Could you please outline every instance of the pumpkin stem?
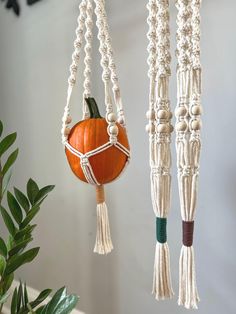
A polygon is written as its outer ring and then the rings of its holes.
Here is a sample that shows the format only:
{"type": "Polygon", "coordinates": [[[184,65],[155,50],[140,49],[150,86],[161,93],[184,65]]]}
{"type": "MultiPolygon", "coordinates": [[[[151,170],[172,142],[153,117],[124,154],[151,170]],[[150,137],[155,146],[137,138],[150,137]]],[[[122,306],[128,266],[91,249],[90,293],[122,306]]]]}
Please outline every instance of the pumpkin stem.
{"type": "Polygon", "coordinates": [[[90,118],[96,118],[94,119],[102,118],[102,116],[101,116],[99,111],[98,106],[94,98],[90,97],[86,98],[85,99],[86,103],[87,103],[90,115],[90,118]]]}

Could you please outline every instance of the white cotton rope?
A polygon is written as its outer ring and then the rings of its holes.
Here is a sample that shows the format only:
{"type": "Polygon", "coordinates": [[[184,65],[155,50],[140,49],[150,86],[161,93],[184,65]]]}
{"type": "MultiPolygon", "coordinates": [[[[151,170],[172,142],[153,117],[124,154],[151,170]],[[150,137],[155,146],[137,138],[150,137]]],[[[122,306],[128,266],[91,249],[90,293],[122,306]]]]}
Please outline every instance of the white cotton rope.
{"type": "MultiPolygon", "coordinates": [[[[149,108],[147,115],[149,122],[146,128],[149,134],[150,151],[151,183],[151,194],[153,209],[157,219],[164,220],[165,224],[170,208],[170,194],[171,178],[170,174],[171,160],[170,143],[172,130],[171,121],[172,114],[170,109],[169,94],[170,60],[170,51],[169,8],[169,0],[149,0],[147,7],[149,12],[148,20],[149,30],[147,36],[149,41],[148,48],[148,61],[149,69],[148,74],[150,81],[149,108]]],[[[153,293],[157,300],[161,300],[170,298],[174,295],[171,281],[169,248],[166,240],[159,242],[157,238],[156,246],[153,281],[153,293]]]]}
{"type": "MultiPolygon", "coordinates": [[[[178,10],[177,21],[178,28],[177,33],[177,59],[178,57],[177,77],[178,103],[176,109],[176,130],[177,134],[176,141],[178,176],[181,213],[183,223],[189,223],[194,222],[196,206],[199,163],[201,144],[200,135],[201,121],[200,117],[202,111],[200,102],[201,88],[200,40],[200,10],[201,0],[177,0],[176,5],[178,10]]],[[[189,309],[197,309],[197,304],[199,301],[199,297],[197,289],[196,280],[194,254],[194,250],[192,245],[187,246],[183,244],[181,251],[179,265],[179,295],[178,304],[184,306],[189,309]]]]}

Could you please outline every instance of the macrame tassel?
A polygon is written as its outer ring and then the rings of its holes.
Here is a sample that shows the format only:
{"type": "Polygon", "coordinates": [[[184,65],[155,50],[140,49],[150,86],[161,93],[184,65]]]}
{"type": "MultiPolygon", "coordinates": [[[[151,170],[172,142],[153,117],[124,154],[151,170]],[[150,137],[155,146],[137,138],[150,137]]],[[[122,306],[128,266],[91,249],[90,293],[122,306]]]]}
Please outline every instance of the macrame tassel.
{"type": "Polygon", "coordinates": [[[97,206],[97,230],[96,241],[94,249],[94,252],[100,254],[107,254],[111,252],[113,248],[112,240],[111,239],[109,221],[107,205],[106,205],[105,201],[104,186],[102,185],[98,185],[97,187],[96,185],[97,206]]]}
{"type": "Polygon", "coordinates": [[[183,244],[181,251],[179,265],[179,295],[178,304],[184,306],[188,309],[196,309],[198,308],[197,304],[200,300],[197,289],[196,280],[195,268],[194,255],[194,250],[192,246],[188,247],[184,245],[183,244]]]}
{"type": "Polygon", "coordinates": [[[154,266],[153,284],[153,288],[152,292],[157,300],[163,300],[168,298],[172,298],[174,294],[172,287],[171,280],[170,265],[170,261],[169,248],[167,243],[161,243],[157,242],[156,244],[156,248],[154,266]]]}

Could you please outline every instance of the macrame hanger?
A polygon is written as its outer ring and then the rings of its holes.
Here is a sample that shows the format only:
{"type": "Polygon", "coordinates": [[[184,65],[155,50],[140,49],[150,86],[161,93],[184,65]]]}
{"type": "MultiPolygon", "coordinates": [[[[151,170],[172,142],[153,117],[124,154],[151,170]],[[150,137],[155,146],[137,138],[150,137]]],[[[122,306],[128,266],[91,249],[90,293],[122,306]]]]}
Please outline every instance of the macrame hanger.
{"type": "Polygon", "coordinates": [[[148,21],[149,27],[149,31],[147,35],[149,40],[148,50],[149,54],[148,59],[149,68],[148,75],[150,80],[149,103],[149,110],[146,115],[149,121],[146,129],[149,134],[150,151],[151,183],[151,193],[153,208],[156,218],[156,239],[157,237],[154,267],[153,284],[153,293],[157,300],[161,300],[173,297],[173,292],[171,280],[169,248],[167,242],[167,234],[166,232],[167,218],[170,206],[170,186],[171,182],[170,171],[171,162],[170,145],[170,135],[173,130],[170,122],[172,116],[169,103],[169,90],[168,86],[170,73],[170,65],[169,18],[169,0],[149,0],[147,7],[149,11],[148,21]]]}
{"type": "Polygon", "coordinates": [[[200,134],[201,122],[200,116],[202,111],[200,103],[201,85],[200,43],[200,10],[201,0],[177,0],[176,5],[178,10],[177,21],[178,28],[177,31],[177,56],[178,60],[177,73],[177,77],[178,103],[176,109],[176,130],[177,134],[176,141],[178,177],[183,233],[183,243],[180,256],[179,267],[179,295],[178,304],[183,305],[188,309],[192,308],[196,310],[199,297],[196,283],[195,264],[193,242],[194,221],[196,208],[197,189],[199,166],[199,161],[201,146],[200,134]]]}

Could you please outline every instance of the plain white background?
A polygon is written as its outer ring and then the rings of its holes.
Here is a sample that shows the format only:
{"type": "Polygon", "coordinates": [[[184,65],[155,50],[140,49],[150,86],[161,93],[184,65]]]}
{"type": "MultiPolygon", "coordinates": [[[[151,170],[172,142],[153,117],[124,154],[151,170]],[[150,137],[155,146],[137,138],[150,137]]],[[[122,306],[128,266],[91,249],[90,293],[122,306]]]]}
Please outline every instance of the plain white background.
{"type": "MultiPolygon", "coordinates": [[[[20,153],[14,172],[13,184],[23,189],[29,177],[33,177],[41,185],[56,184],[56,189],[45,202],[37,220],[39,225],[35,233],[35,245],[41,246],[40,254],[35,262],[16,274],[34,288],[41,289],[49,287],[56,288],[66,285],[70,291],[80,295],[79,308],[89,314],[101,314],[184,313],[184,309],[176,304],[177,295],[172,301],[156,302],[151,293],[155,240],[155,221],[150,199],[149,167],[148,162],[148,137],[144,130],[146,122],[145,113],[148,106],[147,52],[146,1],[107,0],[107,8],[126,113],[130,142],[132,149],[132,162],[122,179],[107,187],[107,201],[110,211],[110,220],[115,251],[107,257],[101,257],[92,253],[95,237],[96,221],[94,188],[76,180],[68,167],[60,140],[61,118],[66,96],[67,80],[79,2],[74,0],[44,0],[32,7],[27,7],[23,0],[21,17],[17,18],[0,4],[0,116],[8,131],[17,131],[20,153]]],[[[202,43],[204,127],[202,131],[203,147],[201,162],[200,185],[194,244],[196,252],[197,278],[201,301],[198,314],[235,314],[236,275],[235,277],[236,198],[235,118],[236,114],[235,70],[236,42],[234,31],[236,24],[236,1],[204,0],[202,8],[202,43]]],[[[178,261],[181,244],[181,223],[176,178],[176,170],[173,145],[173,173],[172,204],[168,227],[173,282],[176,294],[178,294],[178,261]]],[[[100,77],[101,71],[96,41],[94,49],[93,78],[93,91],[102,108],[103,102],[103,88],[100,77]]],[[[171,20],[173,61],[172,66],[171,97],[173,110],[176,104],[175,51],[176,10],[171,0],[171,20]]],[[[78,87],[73,97],[73,116],[75,122],[81,117],[81,88],[78,87]]]]}

